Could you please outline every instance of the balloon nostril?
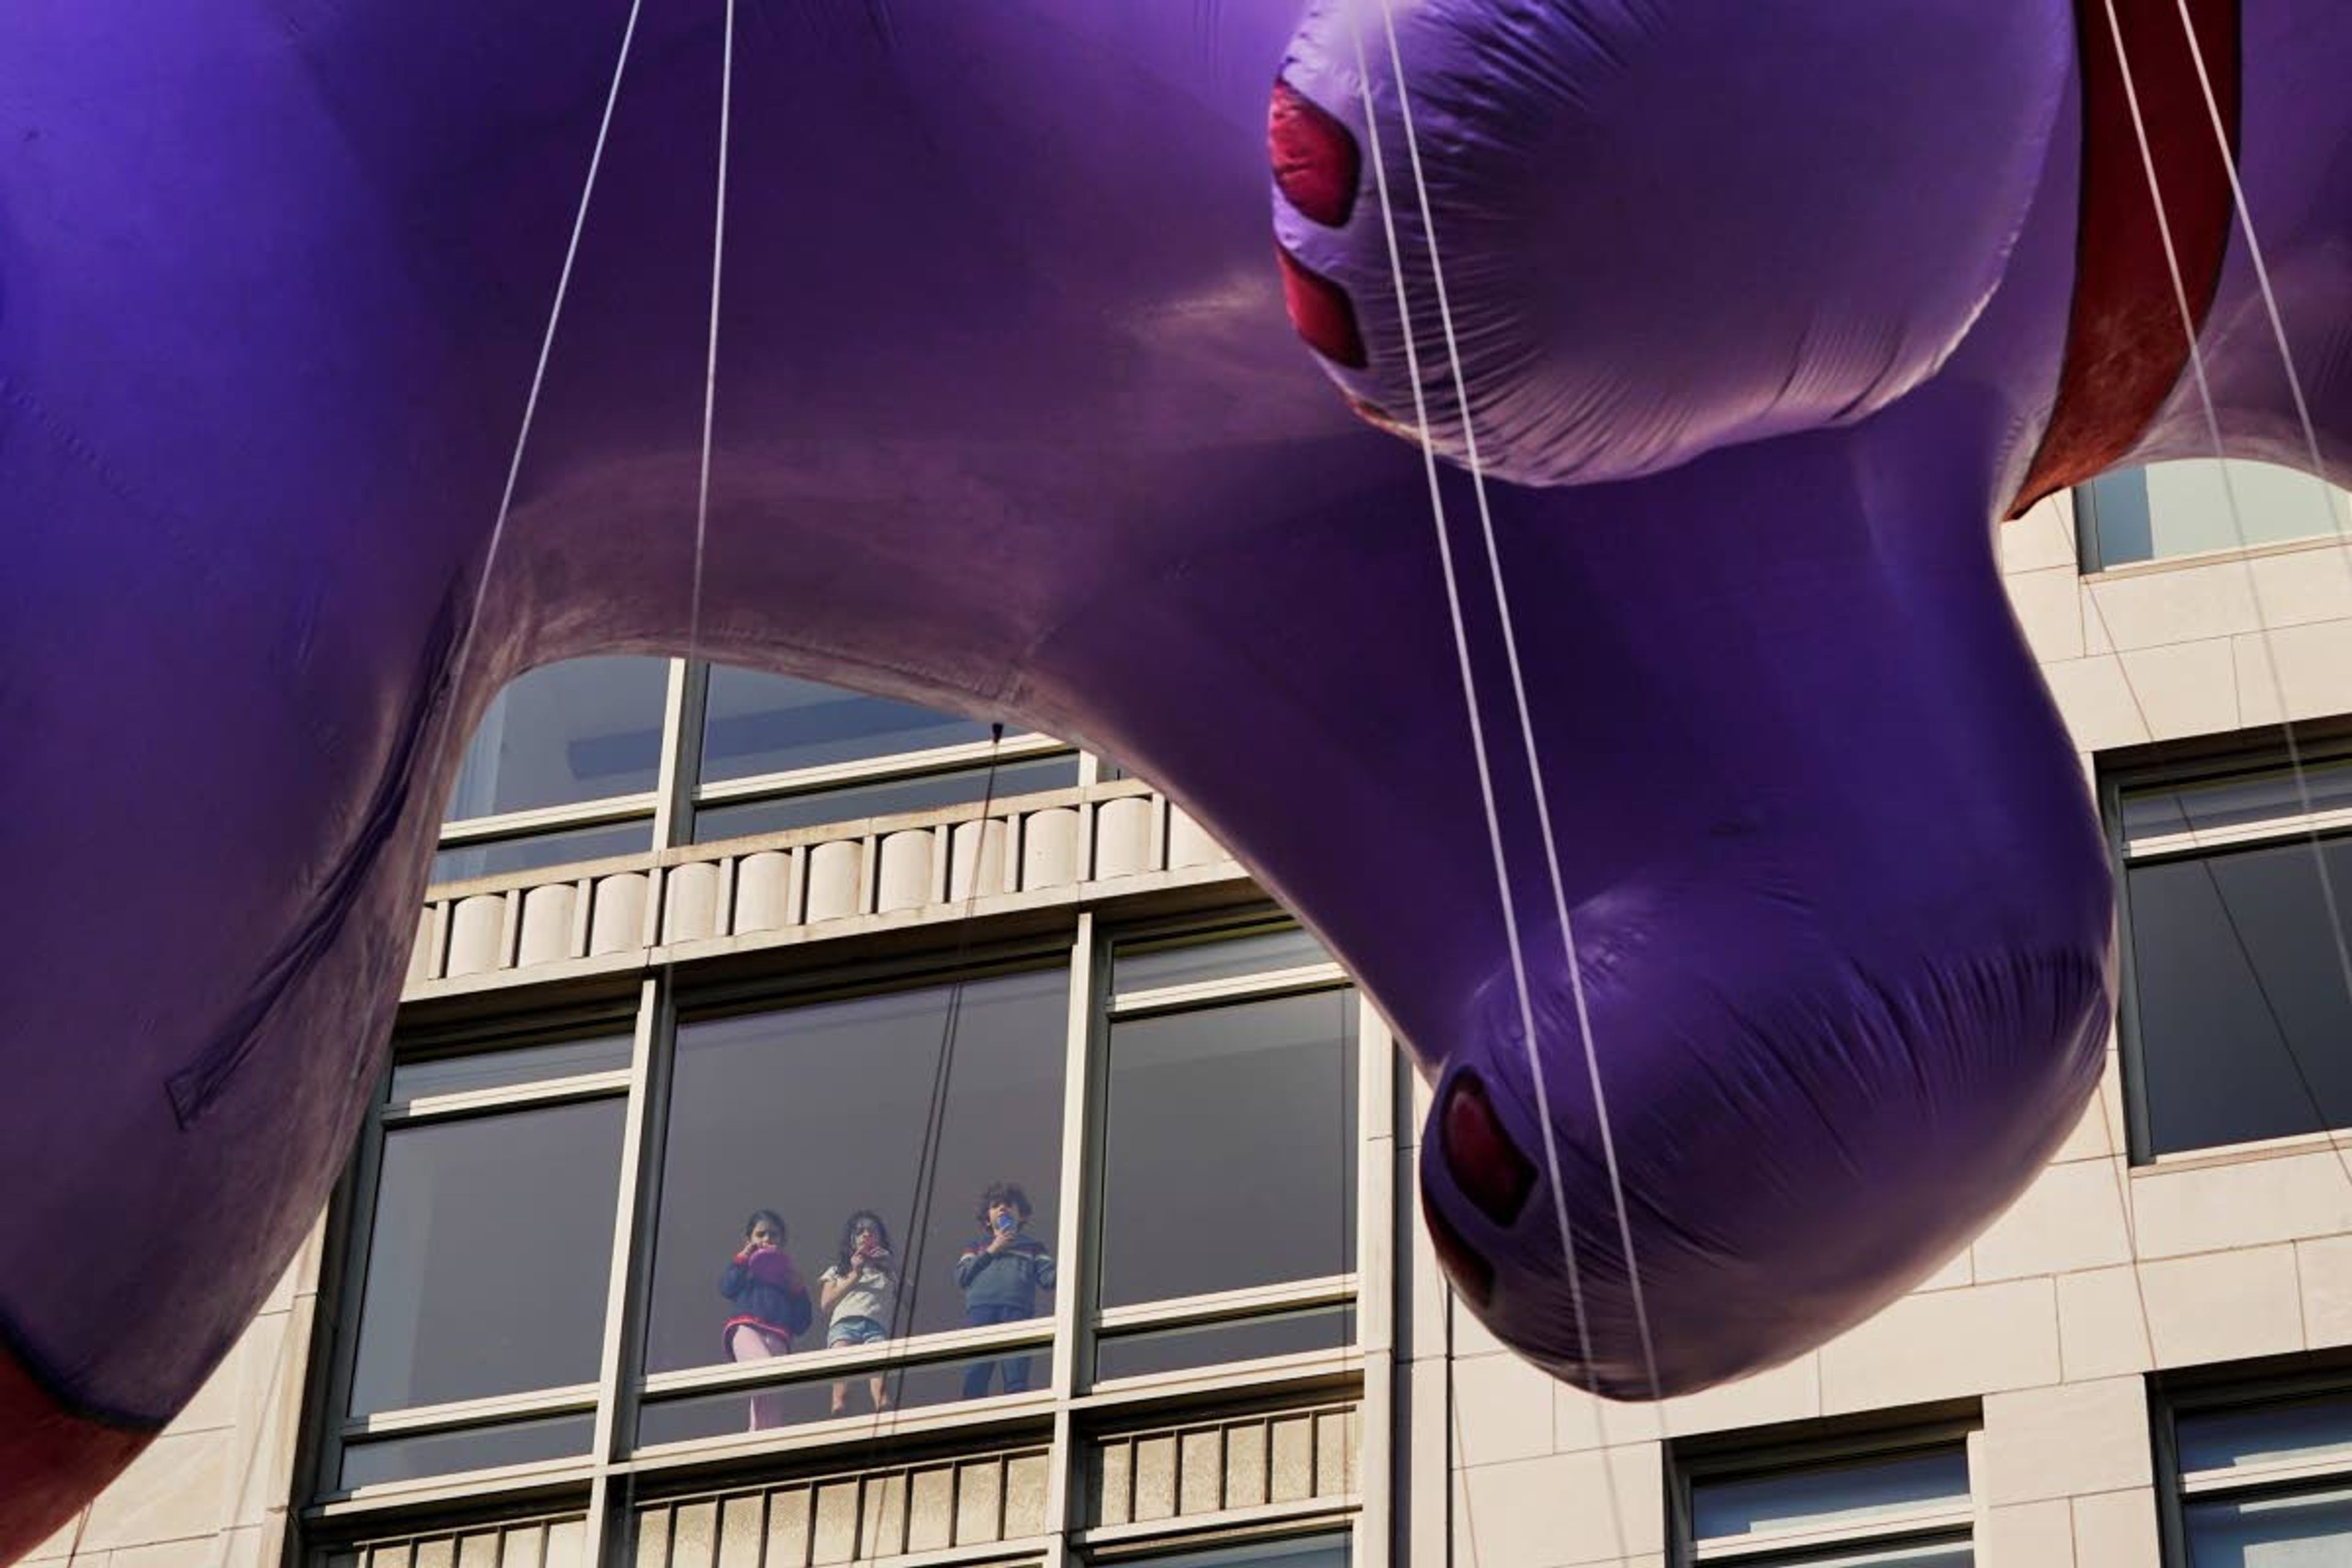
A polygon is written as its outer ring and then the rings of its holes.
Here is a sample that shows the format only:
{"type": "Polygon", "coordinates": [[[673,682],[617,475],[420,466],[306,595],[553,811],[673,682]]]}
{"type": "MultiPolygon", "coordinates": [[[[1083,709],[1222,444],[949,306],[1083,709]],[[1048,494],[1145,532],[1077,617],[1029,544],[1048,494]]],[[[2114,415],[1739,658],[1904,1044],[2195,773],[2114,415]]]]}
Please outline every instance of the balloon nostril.
{"type": "Polygon", "coordinates": [[[1438,1128],[1441,1150],[1457,1187],[1489,1220],[1505,1228],[1514,1223],[1534,1187],[1536,1173],[1532,1164],[1517,1148],[1496,1117],[1481,1080],[1472,1071],[1459,1071],[1446,1089],[1438,1128]]]}
{"type": "Polygon", "coordinates": [[[1277,245],[1288,314],[1300,337],[1323,356],[1348,369],[1363,369],[1369,362],[1350,299],[1341,286],[1307,268],[1277,245]]]}
{"type": "Polygon", "coordinates": [[[1424,1190],[1423,1199],[1423,1216],[1442,1270],[1456,1290],[1474,1309],[1484,1310],[1491,1300],[1495,1280],[1494,1267],[1460,1235],[1424,1190]]]}
{"type": "Polygon", "coordinates": [[[1302,215],[1324,226],[1343,226],[1351,212],[1360,175],[1360,157],[1356,139],[1343,123],[1282,79],[1276,80],[1267,113],[1269,154],[1276,184],[1285,199],[1302,215]]]}

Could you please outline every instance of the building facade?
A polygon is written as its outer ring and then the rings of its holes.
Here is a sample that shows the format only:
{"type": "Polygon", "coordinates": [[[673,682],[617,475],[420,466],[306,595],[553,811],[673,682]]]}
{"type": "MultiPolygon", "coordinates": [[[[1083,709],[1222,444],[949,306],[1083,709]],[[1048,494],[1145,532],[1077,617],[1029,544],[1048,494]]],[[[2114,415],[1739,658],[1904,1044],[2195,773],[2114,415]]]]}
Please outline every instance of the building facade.
{"type": "Polygon", "coordinates": [[[36,1563],[127,1568],[800,1568],[834,1563],[1527,1568],[1719,1563],[2115,1568],[2352,1563],[2352,555],[2338,496],[2274,472],[2179,465],[2046,502],[2000,536],[2008,588],[2079,748],[2117,860],[2125,1000],[2102,1095],[2031,1190],[1963,1254],[1877,1318],[1784,1368],[1662,1406],[1604,1404],[1528,1369],[1452,1304],[1417,1220],[1413,1165],[1425,1099],[1374,1009],[1181,809],[1108,758],[807,683],[648,659],[592,659],[533,673],[500,698],[467,758],[418,932],[394,1058],[342,1193],[227,1363],[171,1431],[36,1563]]]}

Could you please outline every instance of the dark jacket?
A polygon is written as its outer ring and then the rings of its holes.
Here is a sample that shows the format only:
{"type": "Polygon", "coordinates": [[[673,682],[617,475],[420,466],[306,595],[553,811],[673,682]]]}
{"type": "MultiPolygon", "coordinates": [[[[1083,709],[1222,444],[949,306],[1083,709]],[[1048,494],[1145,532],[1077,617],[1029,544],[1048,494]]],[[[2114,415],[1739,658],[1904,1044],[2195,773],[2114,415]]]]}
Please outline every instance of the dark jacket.
{"type": "Polygon", "coordinates": [[[779,1248],[765,1248],[735,1256],[719,1285],[722,1294],[736,1305],[736,1313],[724,1327],[730,1332],[738,1325],[750,1324],[789,1338],[806,1331],[814,1318],[810,1298],[790,1257],[779,1248]]]}
{"type": "Polygon", "coordinates": [[[968,1307],[1008,1308],[1024,1314],[1034,1314],[1038,1289],[1054,1289],[1057,1278],[1055,1261],[1043,1243],[1024,1235],[994,1255],[986,1250],[993,1237],[984,1235],[967,1246],[956,1263],[955,1277],[968,1307]]]}

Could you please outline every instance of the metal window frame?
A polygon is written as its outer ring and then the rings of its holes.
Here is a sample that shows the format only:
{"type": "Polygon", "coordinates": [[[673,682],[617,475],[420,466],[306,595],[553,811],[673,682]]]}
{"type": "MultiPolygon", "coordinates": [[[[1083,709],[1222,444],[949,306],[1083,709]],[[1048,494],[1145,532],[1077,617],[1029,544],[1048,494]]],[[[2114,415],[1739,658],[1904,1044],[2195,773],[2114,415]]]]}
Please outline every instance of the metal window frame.
{"type": "MultiPolygon", "coordinates": [[[[1150,917],[1148,904],[1111,931],[1083,903],[1062,924],[1023,931],[951,956],[933,947],[882,957],[845,942],[840,959],[754,980],[704,979],[667,963],[642,971],[625,999],[551,986],[516,1014],[405,1030],[402,1059],[418,1047],[434,1058],[562,1039],[628,1020],[633,1043],[629,1067],[390,1101],[387,1065],[334,1215],[340,1287],[320,1312],[313,1454],[298,1470],[297,1520],[340,1542],[366,1528],[431,1528],[431,1521],[562,1498],[584,1509],[583,1568],[601,1568],[633,1540],[633,1500],[639,1478],[661,1477],[664,1489],[738,1484],[750,1467],[784,1476],[869,1450],[877,1436],[889,1452],[1043,1437],[1050,1446],[1045,1568],[1063,1568],[1085,1544],[1083,1465],[1097,1424],[1171,1418],[1224,1407],[1348,1395],[1362,1407],[1360,1496],[1291,1505],[1297,1518],[1256,1522],[1218,1515],[1124,1528],[1098,1543],[1119,1555],[1190,1546],[1204,1534],[1266,1527],[1349,1534],[1359,1568],[1386,1568],[1389,1550],[1394,1152],[1392,1037],[1357,992],[1356,1268],[1344,1274],[1102,1310],[1096,1294],[1110,1022],[1349,987],[1337,965],[1315,964],[1115,996],[1109,991],[1113,944],[1181,937],[1208,942],[1254,935],[1291,922],[1265,904],[1150,917]],[[1058,1243],[1066,1278],[1049,1318],[792,1357],[776,1366],[728,1364],[650,1374],[639,1372],[678,1021],[793,1005],[1060,964],[1068,973],[1058,1243]],[[358,1337],[335,1313],[362,1300],[385,1135],[404,1126],[592,1100],[622,1099],[626,1106],[602,1351],[594,1383],[343,1418],[358,1337]],[[647,1400],[842,1379],[1020,1345],[1052,1356],[1051,1379],[1026,1394],[656,1446],[632,1442],[647,1400]],[[1357,1332],[1349,1347],[1107,1381],[1089,1376],[1096,1334],[1217,1322],[1336,1303],[1354,1305],[1357,1332]],[[593,1411],[593,1446],[586,1456],[350,1489],[336,1487],[345,1442],[470,1428],[593,1411]]],[[[683,678],[673,682],[672,741],[695,695],[683,678]]],[[[1006,1542],[976,1556],[1017,1555],[1030,1544],[1006,1542]]],[[[685,833],[689,801],[666,829],[685,833]]]]}
{"type": "Polygon", "coordinates": [[[2186,1473],[2181,1467],[2177,1426],[2179,1415],[2222,1412],[2249,1413],[2269,1405],[2330,1394],[2352,1394],[2352,1369],[2338,1365],[2267,1376],[2214,1375],[2200,1370],[2149,1376],[2149,1415],[2157,1476],[2158,1511],[2162,1561],[2168,1564],[2188,1565],[2188,1511],[2196,1502],[2224,1500],[2256,1500],[2352,1488],[2352,1448],[2333,1458],[2271,1462],[2186,1473]]]}
{"type": "Polygon", "coordinates": [[[1717,1563],[1768,1563],[1837,1548],[1911,1547],[1967,1542],[1975,1540],[1983,1509],[1979,1481],[1982,1468],[1980,1415],[1942,1417],[1822,1435],[1788,1436],[1742,1447],[1701,1438],[1696,1445],[1668,1443],[1667,1469],[1670,1562],[1677,1568],[1699,1568],[1717,1563]],[[1957,1449],[1963,1458],[1969,1490],[1963,1501],[1843,1525],[1760,1531],[1702,1541],[1696,1535],[1695,1482],[1799,1473],[1838,1464],[1957,1449]]]}
{"type": "MultiPolygon", "coordinates": [[[[2125,796],[2218,783],[2279,771],[2285,763],[2277,744],[2249,747],[2242,740],[2224,750],[2202,742],[2178,755],[2136,762],[2100,763],[2095,795],[2114,874],[2118,971],[2116,1031],[2128,1166],[2139,1168],[2168,1162],[2248,1153],[2277,1140],[2261,1140],[2156,1154],[2148,1090],[2148,1071],[2143,1042],[2129,873],[2135,866],[2198,858],[2258,845],[2291,841],[2315,833],[2332,838],[2331,820],[2341,816],[2352,828],[2352,812],[2286,813],[2263,822],[2209,832],[2190,831],[2137,842],[2126,839],[2124,826],[2125,796]]],[[[2352,737],[2322,732],[2301,742],[2305,769],[2352,761],[2352,737]]],[[[2326,1148],[2350,1131],[2351,1126],[2291,1136],[2297,1143],[2326,1148]]]]}

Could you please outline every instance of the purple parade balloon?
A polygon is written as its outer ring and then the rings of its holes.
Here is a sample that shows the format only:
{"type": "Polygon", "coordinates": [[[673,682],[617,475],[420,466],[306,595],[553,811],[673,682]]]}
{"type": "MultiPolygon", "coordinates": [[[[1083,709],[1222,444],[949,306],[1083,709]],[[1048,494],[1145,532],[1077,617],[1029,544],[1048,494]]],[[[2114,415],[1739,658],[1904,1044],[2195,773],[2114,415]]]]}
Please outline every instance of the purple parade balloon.
{"type": "MultiPolygon", "coordinates": [[[[381,1064],[438,822],[462,744],[499,687],[530,667],[593,652],[690,653],[1026,723],[1118,755],[1197,814],[1361,979],[1438,1089],[1423,1195],[1454,1279],[1499,1337],[1560,1376],[1619,1397],[1676,1394],[1781,1362],[1866,1316],[1939,1264],[2019,1192],[2076,1120],[2102,1063],[2113,964],[2108,869],[2077,760],[2009,614],[1994,531],[2040,463],[2104,244],[2147,262],[2144,240],[2084,231],[2086,190],[2116,143],[2086,102],[2070,6],[1426,3],[1398,14],[1399,79],[1378,6],[1029,0],[746,5],[736,16],[708,519],[698,562],[725,0],[467,0],[466,5],[77,0],[0,15],[0,504],[6,506],[0,838],[20,876],[0,929],[0,1559],[37,1541],[137,1453],[240,1332],[328,1195],[381,1064]],[[1423,472],[1416,402],[1450,458],[1478,445],[1576,946],[1564,942],[1465,471],[1423,472]],[[1507,940],[1432,518],[1433,483],[1451,528],[1519,941],[1507,940]],[[1436,302],[1435,237],[1466,379],[1466,429],[1436,302]],[[1409,101],[1431,205],[1424,226],[1401,104],[1409,101]],[[1418,374],[1391,277],[1393,212],[1418,374]]],[[[2332,476],[2352,422],[2347,295],[2352,24],[2325,0],[2244,0],[2244,173],[2332,476]]],[[[2229,245],[2202,341],[2231,448],[2308,467],[2243,245],[2229,245]]],[[[2089,422],[2102,463],[2210,452],[2175,339],[2147,331],[2163,406],[2089,422]]],[[[2136,38],[2178,37],[2171,1],[2130,3],[2136,38]]]]}

